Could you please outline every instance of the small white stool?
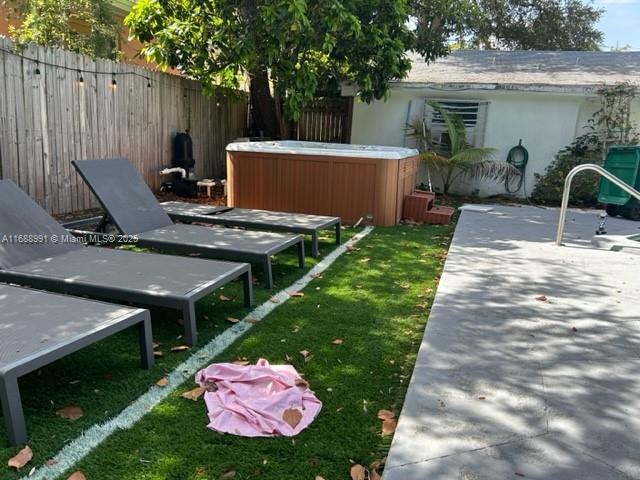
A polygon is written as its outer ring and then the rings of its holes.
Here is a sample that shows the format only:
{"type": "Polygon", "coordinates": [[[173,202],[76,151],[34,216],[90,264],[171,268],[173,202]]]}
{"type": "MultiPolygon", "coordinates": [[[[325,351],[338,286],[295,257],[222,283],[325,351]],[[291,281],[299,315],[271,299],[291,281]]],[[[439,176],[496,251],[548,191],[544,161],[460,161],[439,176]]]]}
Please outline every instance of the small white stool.
{"type": "Polygon", "coordinates": [[[215,191],[213,196],[212,194],[212,188],[213,188],[217,185],[217,181],[207,180],[197,181],[197,186],[199,190],[203,188],[206,188],[206,196],[209,197],[215,196],[215,191]]]}

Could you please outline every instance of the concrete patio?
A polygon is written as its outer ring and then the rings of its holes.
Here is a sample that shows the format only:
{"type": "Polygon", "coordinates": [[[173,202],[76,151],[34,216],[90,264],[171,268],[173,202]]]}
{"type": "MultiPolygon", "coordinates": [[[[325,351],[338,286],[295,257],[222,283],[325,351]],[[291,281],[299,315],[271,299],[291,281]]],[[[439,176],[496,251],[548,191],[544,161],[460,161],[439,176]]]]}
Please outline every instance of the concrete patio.
{"type": "MultiPolygon", "coordinates": [[[[640,295],[637,280],[640,267],[640,254],[597,250],[590,242],[599,220],[595,212],[570,211],[567,222],[565,247],[554,246],[558,210],[499,206],[489,213],[463,212],[449,253],[383,476],[386,480],[487,479],[507,479],[511,478],[600,480],[640,478],[640,295]]],[[[640,232],[640,224],[619,219],[607,219],[608,233],[629,235],[640,232]]]]}

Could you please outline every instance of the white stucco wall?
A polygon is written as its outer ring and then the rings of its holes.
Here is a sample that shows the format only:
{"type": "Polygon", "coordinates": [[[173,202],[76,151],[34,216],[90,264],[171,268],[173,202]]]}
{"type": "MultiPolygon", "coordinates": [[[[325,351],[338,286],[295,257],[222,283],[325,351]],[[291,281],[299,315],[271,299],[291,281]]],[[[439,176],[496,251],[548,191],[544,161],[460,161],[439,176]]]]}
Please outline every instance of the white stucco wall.
{"type": "MultiPolygon", "coordinates": [[[[542,173],[560,149],[573,141],[577,134],[585,133],[583,127],[590,116],[598,107],[598,97],[564,93],[529,92],[517,91],[468,90],[463,92],[456,92],[419,88],[393,88],[387,101],[378,101],[368,105],[356,100],[353,113],[352,143],[404,146],[404,128],[408,107],[411,100],[411,118],[422,116],[425,98],[442,99],[452,99],[456,98],[488,102],[485,132],[483,146],[497,148],[496,159],[505,160],[509,151],[522,138],[523,145],[529,152],[529,161],[526,173],[526,186],[528,195],[534,186],[534,173],[542,173]]],[[[505,193],[504,184],[472,181],[460,181],[454,190],[460,193],[469,193],[477,189],[482,196],[505,193]]],[[[408,138],[405,145],[413,146],[412,139],[408,138]]],[[[423,174],[419,180],[425,179],[423,174]]]]}

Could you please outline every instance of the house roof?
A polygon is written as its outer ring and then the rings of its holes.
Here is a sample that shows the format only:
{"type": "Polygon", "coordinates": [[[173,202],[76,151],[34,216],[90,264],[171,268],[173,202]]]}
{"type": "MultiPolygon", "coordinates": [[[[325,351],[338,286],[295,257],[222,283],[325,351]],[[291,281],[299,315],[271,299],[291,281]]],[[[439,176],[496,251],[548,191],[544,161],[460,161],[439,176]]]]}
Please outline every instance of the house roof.
{"type": "Polygon", "coordinates": [[[485,88],[525,89],[539,87],[561,88],[567,90],[595,88],[627,81],[636,84],[640,84],[640,52],[586,52],[564,51],[492,51],[466,50],[453,52],[448,56],[429,63],[425,62],[423,58],[415,54],[411,55],[413,66],[407,77],[393,83],[404,84],[463,86],[485,88]]]}

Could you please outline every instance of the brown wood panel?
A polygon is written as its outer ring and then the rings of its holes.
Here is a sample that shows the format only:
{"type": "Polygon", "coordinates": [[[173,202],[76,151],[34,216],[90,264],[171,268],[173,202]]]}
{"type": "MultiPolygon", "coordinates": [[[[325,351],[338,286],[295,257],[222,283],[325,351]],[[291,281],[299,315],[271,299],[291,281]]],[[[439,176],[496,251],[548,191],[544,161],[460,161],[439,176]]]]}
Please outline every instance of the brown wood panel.
{"type": "Polygon", "coordinates": [[[302,213],[330,215],[332,207],[331,202],[332,192],[331,159],[317,157],[313,160],[305,161],[289,156],[283,156],[278,159],[278,209],[302,213]]]}
{"type": "MultiPolygon", "coordinates": [[[[65,213],[96,207],[98,203],[71,165],[71,161],[78,159],[124,156],[129,158],[154,190],[160,186],[159,171],[171,163],[171,143],[176,132],[192,127],[197,173],[202,176],[219,178],[225,175],[225,147],[230,141],[245,134],[246,120],[246,101],[225,96],[220,90],[215,99],[202,95],[198,82],[128,64],[90,58],[70,52],[31,45],[21,52],[26,58],[6,52],[0,52],[0,88],[5,91],[0,101],[0,176],[14,181],[50,213],[65,213]],[[111,84],[111,75],[99,75],[94,71],[118,73],[116,89],[111,84]],[[78,70],[82,71],[83,83],[78,82],[78,70]],[[146,76],[151,79],[152,88],[148,88],[146,76]]],[[[0,38],[2,49],[12,50],[13,46],[9,40],[0,38]]]]}
{"type": "Polygon", "coordinates": [[[378,165],[374,162],[335,161],[333,171],[333,190],[332,215],[340,216],[345,223],[355,223],[363,216],[365,223],[373,223],[368,219],[371,218],[375,224],[378,213],[375,202],[375,181],[378,165]]]}

